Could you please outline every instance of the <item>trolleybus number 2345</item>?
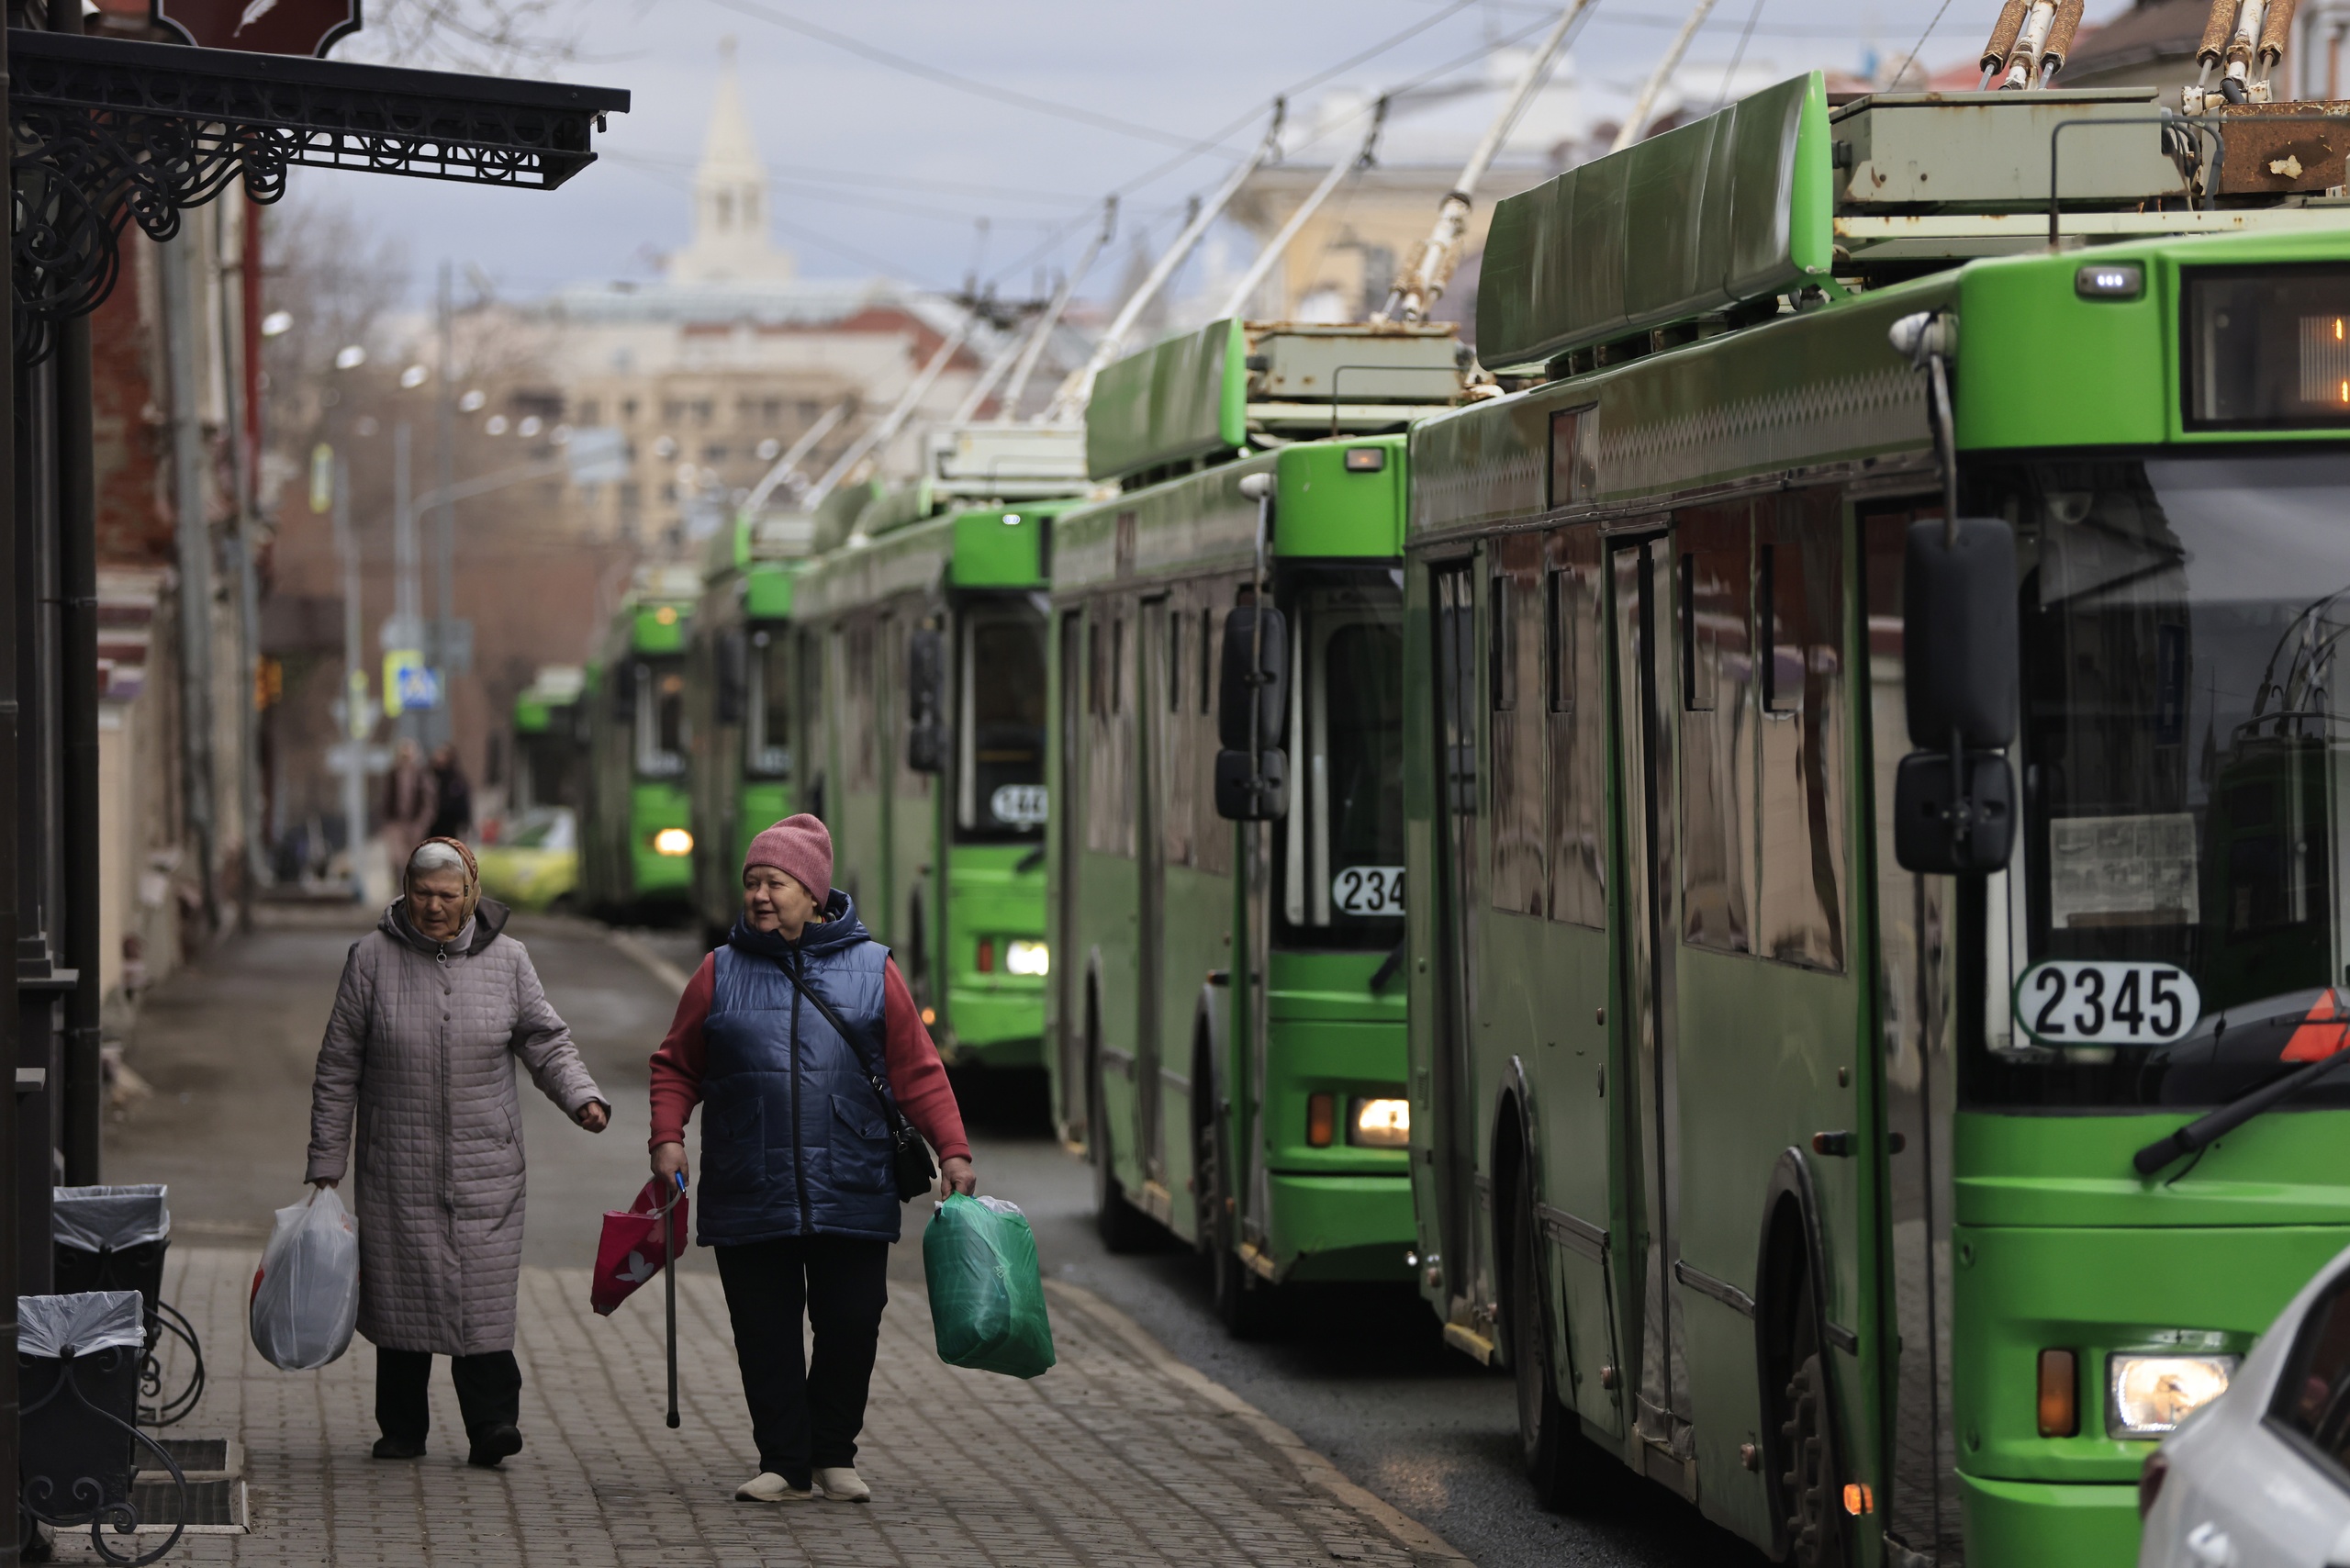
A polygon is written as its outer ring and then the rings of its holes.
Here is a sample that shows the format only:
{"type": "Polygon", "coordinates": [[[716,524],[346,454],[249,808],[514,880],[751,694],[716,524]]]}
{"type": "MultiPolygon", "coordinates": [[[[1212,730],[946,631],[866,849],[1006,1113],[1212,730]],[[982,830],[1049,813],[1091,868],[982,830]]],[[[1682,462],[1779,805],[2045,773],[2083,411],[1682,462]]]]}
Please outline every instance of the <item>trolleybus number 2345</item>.
{"type": "Polygon", "coordinates": [[[2151,1047],[2169,1044],[2188,1034],[2200,1015],[2200,996],[2193,979],[2177,968],[2147,963],[2050,960],[2028,968],[2017,985],[2016,1016],[2033,1039],[2048,1043],[2151,1047]]]}

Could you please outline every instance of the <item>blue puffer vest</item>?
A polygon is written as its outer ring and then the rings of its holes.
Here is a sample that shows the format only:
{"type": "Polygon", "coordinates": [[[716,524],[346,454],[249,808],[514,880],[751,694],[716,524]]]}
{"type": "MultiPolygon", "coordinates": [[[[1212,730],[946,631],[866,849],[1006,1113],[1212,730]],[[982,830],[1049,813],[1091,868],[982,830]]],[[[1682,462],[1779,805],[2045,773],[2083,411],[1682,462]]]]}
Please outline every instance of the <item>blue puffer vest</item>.
{"type": "Polygon", "coordinates": [[[869,937],[846,893],[834,890],[822,924],[809,925],[797,944],[738,923],[714,958],[714,992],[704,1027],[707,1053],[701,1092],[704,1114],[697,1229],[703,1245],[726,1246],[815,1233],[896,1241],[901,1220],[886,1114],[859,1054],[791,984],[786,964],[863,1038],[874,1066],[883,1070],[886,949],[869,937]]]}

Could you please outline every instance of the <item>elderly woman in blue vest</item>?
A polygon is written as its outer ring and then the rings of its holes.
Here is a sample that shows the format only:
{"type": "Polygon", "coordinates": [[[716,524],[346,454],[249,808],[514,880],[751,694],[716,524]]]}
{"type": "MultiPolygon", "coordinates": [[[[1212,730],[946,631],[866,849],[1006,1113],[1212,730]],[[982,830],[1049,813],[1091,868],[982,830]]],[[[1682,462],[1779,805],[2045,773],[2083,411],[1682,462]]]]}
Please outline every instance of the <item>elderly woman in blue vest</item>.
{"type": "Polygon", "coordinates": [[[761,1469],[735,1495],[757,1503],[869,1499],[854,1463],[886,1300],[887,1249],[901,1235],[891,1137],[871,1070],[883,1070],[892,1099],[940,1156],[946,1184],[968,1194],[976,1186],[968,1142],[950,1083],[899,969],[861,924],[847,895],[832,887],[831,836],[817,817],[800,813],[757,834],[744,859],[743,912],[724,946],[705,958],[687,986],[667,1036],[651,1061],[652,1167],[664,1179],[687,1172],[684,1128],[696,1103],[707,1103],[696,1219],[700,1242],[716,1249],[761,1469]],[[802,1364],[802,1313],[813,1331],[812,1355],[802,1364]],[[845,1040],[815,997],[856,1037],[845,1040]]]}

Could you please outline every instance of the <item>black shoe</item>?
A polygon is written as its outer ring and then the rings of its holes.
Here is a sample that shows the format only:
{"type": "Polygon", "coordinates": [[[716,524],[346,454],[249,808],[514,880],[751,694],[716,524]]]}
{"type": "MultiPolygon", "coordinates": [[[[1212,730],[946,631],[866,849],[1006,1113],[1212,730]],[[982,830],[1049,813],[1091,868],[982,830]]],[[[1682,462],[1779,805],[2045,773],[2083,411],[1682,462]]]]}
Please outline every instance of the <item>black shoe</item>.
{"type": "Polygon", "coordinates": [[[520,1451],[524,1443],[517,1428],[511,1425],[500,1425],[486,1428],[474,1437],[467,1462],[476,1467],[497,1469],[503,1459],[520,1451]]]}
{"type": "Polygon", "coordinates": [[[377,1440],[372,1449],[373,1457],[379,1460],[409,1460],[422,1457],[426,1451],[426,1445],[423,1439],[412,1439],[386,1435],[377,1440]]]}

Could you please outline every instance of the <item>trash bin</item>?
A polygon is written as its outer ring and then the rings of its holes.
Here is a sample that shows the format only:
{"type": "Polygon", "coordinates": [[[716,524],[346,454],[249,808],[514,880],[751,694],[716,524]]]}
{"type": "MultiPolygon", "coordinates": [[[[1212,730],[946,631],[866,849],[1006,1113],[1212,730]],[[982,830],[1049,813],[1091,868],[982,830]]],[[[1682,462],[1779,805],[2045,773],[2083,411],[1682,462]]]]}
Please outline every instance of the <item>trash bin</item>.
{"type": "Polygon", "coordinates": [[[167,1185],[144,1184],[119,1186],[69,1186],[53,1188],[51,1214],[55,1284],[60,1294],[134,1290],[141,1296],[145,1339],[142,1349],[139,1420],[145,1425],[170,1425],[190,1414],[200,1397],[206,1379],[201,1349],[191,1324],[160,1294],[171,1226],[167,1185]],[[163,1397],[164,1369],[158,1341],[165,1331],[185,1347],[185,1375],[175,1394],[163,1397]]]}
{"type": "Polygon", "coordinates": [[[144,1305],[135,1290],[18,1297],[20,1507],[30,1518],[56,1528],[89,1527],[95,1550],[107,1562],[121,1564],[155,1562],[177,1542],[180,1528],[152,1551],[126,1555],[115,1550],[108,1535],[128,1539],[135,1548],[139,1520],[130,1498],[135,1453],[143,1446],[173,1476],[181,1493],[180,1518],[185,1518],[185,1479],[172,1457],[135,1425],[146,1336],[144,1305]]]}
{"type": "Polygon", "coordinates": [[[52,1220],[55,1278],[60,1294],[135,1290],[142,1296],[151,1341],[170,1228],[166,1185],[145,1184],[129,1186],[63,1186],[53,1188],[52,1220]]]}

